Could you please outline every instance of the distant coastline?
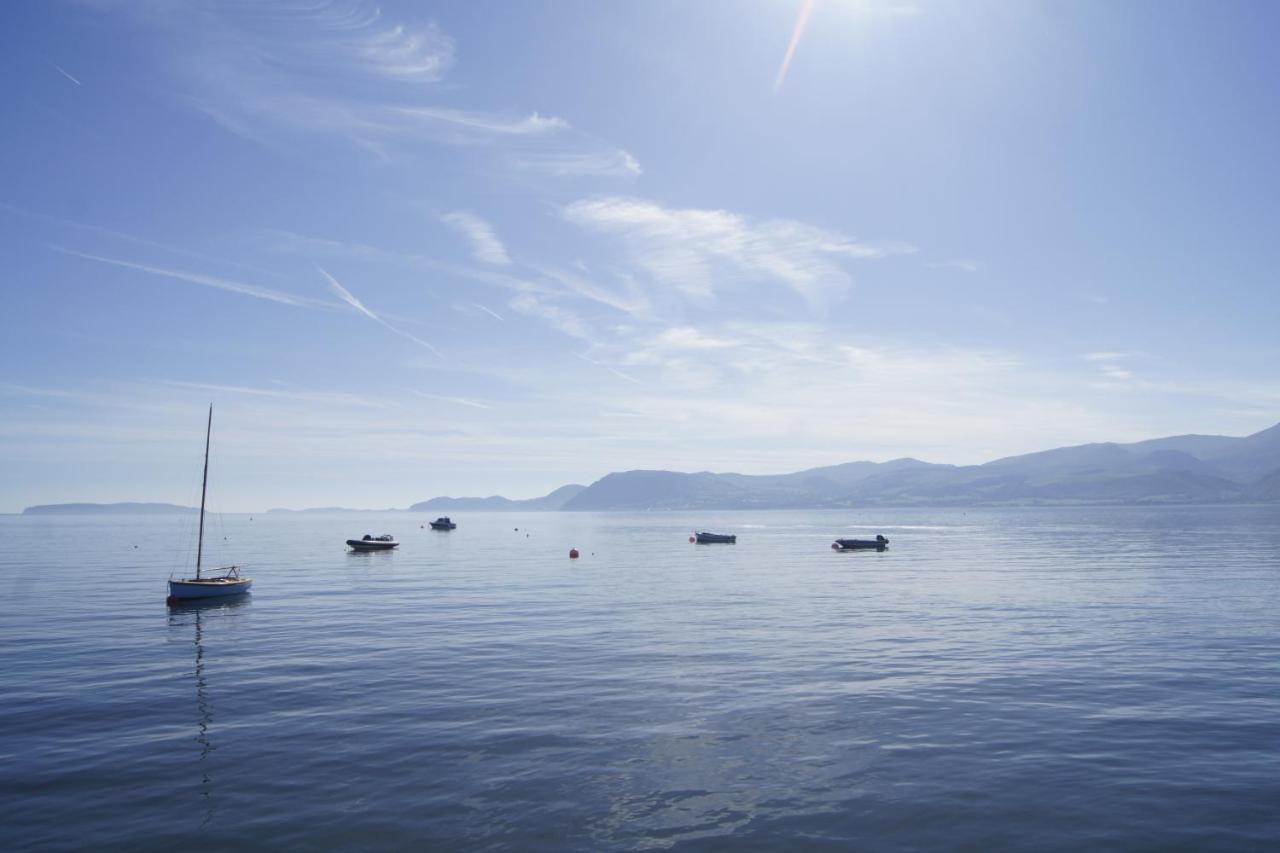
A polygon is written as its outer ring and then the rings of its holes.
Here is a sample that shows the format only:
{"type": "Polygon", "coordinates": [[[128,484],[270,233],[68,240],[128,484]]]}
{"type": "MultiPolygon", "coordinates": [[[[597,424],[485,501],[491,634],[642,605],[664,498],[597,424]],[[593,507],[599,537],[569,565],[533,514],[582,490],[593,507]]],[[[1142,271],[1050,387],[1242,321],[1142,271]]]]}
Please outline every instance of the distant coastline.
{"type": "Polygon", "coordinates": [[[162,503],[117,502],[104,504],[96,503],[74,503],[39,505],[26,507],[21,514],[26,515],[87,514],[182,514],[198,512],[198,508],[162,503]]]}
{"type": "MultiPolygon", "coordinates": [[[[1280,502],[1280,429],[1278,425],[1246,437],[1183,435],[1125,444],[1101,443],[1059,448],[967,466],[932,463],[906,458],[881,463],[862,461],[775,475],[637,470],[610,473],[588,486],[569,484],[539,498],[514,500],[503,497],[436,497],[407,507],[411,512],[735,510],[937,506],[948,507],[1263,504],[1280,502]]],[[[196,509],[163,503],[74,503],[27,507],[22,514],[188,513],[196,509]]],[[[407,510],[361,510],[329,507],[298,510],[272,509],[271,513],[375,512],[407,510]]]]}

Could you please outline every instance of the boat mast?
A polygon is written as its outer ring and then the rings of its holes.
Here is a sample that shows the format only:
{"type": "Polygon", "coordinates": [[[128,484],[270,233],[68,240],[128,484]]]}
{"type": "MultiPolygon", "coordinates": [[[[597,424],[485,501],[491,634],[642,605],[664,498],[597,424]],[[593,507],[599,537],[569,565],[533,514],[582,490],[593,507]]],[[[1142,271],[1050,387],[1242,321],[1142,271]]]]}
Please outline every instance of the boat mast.
{"type": "Polygon", "coordinates": [[[208,464],[211,430],[212,404],[210,404],[208,417],[202,486],[199,525],[199,530],[196,573],[196,580],[200,579],[202,555],[203,533],[207,484],[208,464]]]}

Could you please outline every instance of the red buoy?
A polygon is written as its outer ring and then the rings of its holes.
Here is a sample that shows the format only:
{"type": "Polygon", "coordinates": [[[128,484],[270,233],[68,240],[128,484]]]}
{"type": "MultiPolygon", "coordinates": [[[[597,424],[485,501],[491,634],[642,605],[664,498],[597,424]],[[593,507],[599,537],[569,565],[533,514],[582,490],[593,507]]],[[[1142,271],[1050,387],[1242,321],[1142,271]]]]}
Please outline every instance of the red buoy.
{"type": "Polygon", "coordinates": [[[572,559],[577,559],[579,556],[579,551],[575,548],[571,548],[569,552],[569,557],[572,559]]]}
{"type": "Polygon", "coordinates": [[[691,543],[696,543],[696,537],[691,535],[688,541],[691,543]]]}

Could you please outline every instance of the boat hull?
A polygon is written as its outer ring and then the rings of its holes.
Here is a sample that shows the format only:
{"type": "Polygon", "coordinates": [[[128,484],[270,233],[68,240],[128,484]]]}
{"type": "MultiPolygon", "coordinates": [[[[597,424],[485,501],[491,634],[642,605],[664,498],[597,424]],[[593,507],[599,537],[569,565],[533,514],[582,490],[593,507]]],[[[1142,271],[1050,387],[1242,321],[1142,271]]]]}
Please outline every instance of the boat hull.
{"type": "Polygon", "coordinates": [[[700,532],[696,532],[695,537],[697,544],[732,544],[736,543],[736,535],[726,535],[700,532]]]}
{"type": "Polygon", "coordinates": [[[188,600],[212,598],[240,595],[249,591],[253,582],[252,577],[228,580],[204,579],[171,580],[168,582],[169,598],[175,600],[188,600]]]}
{"type": "Polygon", "coordinates": [[[430,527],[435,530],[451,530],[456,528],[456,523],[447,523],[449,524],[434,522],[430,522],[430,527]]]}
{"type": "Polygon", "coordinates": [[[365,540],[347,540],[346,544],[354,550],[361,551],[379,551],[390,550],[398,547],[398,542],[373,541],[365,540]]]}
{"type": "Polygon", "coordinates": [[[887,539],[882,538],[874,540],[837,539],[831,546],[833,550],[840,551],[863,550],[872,550],[881,551],[886,550],[889,543],[887,539]]]}

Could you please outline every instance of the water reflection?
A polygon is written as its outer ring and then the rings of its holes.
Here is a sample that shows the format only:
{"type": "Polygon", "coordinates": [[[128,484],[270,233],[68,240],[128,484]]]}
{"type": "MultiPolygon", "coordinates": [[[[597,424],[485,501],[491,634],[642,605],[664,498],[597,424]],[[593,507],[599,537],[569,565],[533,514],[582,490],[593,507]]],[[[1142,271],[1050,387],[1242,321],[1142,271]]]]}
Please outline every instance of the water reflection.
{"type": "Polygon", "coordinates": [[[194,678],[196,690],[197,732],[194,740],[199,745],[198,764],[200,771],[199,796],[202,803],[200,828],[206,828],[212,821],[216,806],[207,758],[216,749],[209,734],[213,719],[213,707],[209,698],[204,643],[204,632],[207,620],[229,615],[251,603],[251,595],[240,595],[221,600],[191,600],[181,601],[168,605],[170,628],[182,628],[188,625],[193,626],[193,644],[195,648],[194,678]]]}
{"type": "Polygon", "coordinates": [[[353,560],[391,560],[397,552],[393,549],[381,550],[370,550],[366,551],[351,549],[347,549],[346,555],[353,560]]]}

